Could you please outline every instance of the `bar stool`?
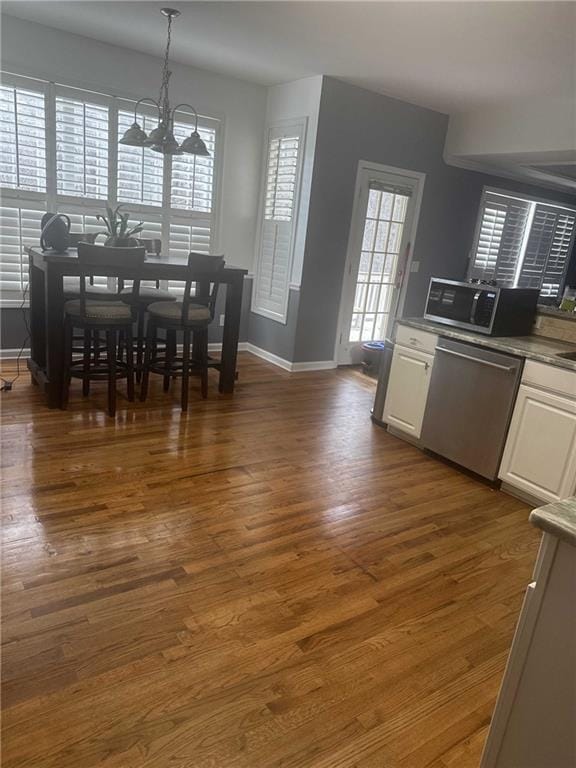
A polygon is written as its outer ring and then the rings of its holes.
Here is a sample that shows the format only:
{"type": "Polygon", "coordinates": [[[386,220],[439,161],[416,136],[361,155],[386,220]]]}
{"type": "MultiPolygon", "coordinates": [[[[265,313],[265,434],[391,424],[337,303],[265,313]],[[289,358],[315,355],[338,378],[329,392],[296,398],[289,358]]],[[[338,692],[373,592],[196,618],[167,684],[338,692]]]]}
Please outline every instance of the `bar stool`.
{"type": "Polygon", "coordinates": [[[145,254],[144,247],[118,248],[78,243],[78,261],[80,269],[80,298],[67,301],[64,306],[65,315],[64,324],[65,354],[63,384],[63,404],[67,406],[71,377],[81,378],[83,382],[83,395],[88,397],[91,380],[108,380],[108,413],[112,418],[116,412],[116,382],[118,378],[127,378],[128,400],[134,400],[134,375],[132,326],[136,319],[141,270],[145,254]],[[102,274],[112,273],[120,278],[132,280],[131,292],[132,302],[127,302],[127,296],[120,297],[120,293],[116,292],[116,301],[92,299],[87,289],[86,280],[102,274]],[[84,343],[81,360],[73,360],[73,333],[75,327],[84,330],[84,343]],[[101,363],[99,357],[99,335],[102,331],[106,334],[106,363],[101,363]],[[119,359],[118,346],[120,332],[124,337],[126,360],[119,359]]]}
{"type": "MultiPolygon", "coordinates": [[[[154,286],[141,284],[137,301],[136,359],[136,382],[140,382],[142,373],[145,339],[146,311],[149,305],[155,302],[176,301],[176,296],[160,288],[160,281],[156,280],[154,286]]],[[[138,244],[145,247],[146,254],[153,254],[159,257],[161,252],[161,239],[142,239],[138,238],[138,244]]],[[[132,300],[130,289],[125,287],[121,280],[121,290],[122,300],[126,299],[129,304],[132,300]]]]}
{"type": "Polygon", "coordinates": [[[187,411],[188,403],[189,375],[194,371],[200,371],[202,398],[207,397],[209,359],[208,354],[208,326],[213,321],[221,271],[224,267],[224,257],[195,253],[190,253],[188,259],[189,276],[185,282],[183,300],[174,302],[158,302],[148,305],[148,325],[140,399],[144,401],[147,396],[150,372],[158,373],[164,377],[164,391],[168,391],[171,378],[182,378],[181,401],[182,411],[187,411]],[[166,344],[163,356],[158,354],[158,328],[166,331],[166,344]],[[182,357],[176,356],[176,339],[178,331],[182,333],[182,357]],[[195,283],[195,294],[191,296],[192,283],[195,283]],[[193,347],[191,358],[191,343],[193,347]]]}

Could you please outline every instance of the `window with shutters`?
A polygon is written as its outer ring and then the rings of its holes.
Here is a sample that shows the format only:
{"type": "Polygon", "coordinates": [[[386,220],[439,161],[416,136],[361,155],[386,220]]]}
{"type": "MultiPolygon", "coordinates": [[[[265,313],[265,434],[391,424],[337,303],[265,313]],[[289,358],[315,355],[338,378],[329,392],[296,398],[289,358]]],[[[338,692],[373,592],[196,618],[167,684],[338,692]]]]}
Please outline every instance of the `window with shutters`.
{"type": "Polygon", "coordinates": [[[263,191],[260,240],[255,274],[252,304],[252,311],[280,322],[286,323],[288,297],[299,196],[299,186],[301,171],[305,126],[303,120],[293,124],[273,127],[268,132],[265,173],[263,191]]]}
{"type": "MultiPolygon", "coordinates": [[[[215,182],[219,150],[219,121],[200,116],[198,129],[210,153],[209,157],[184,155],[165,157],[150,150],[122,145],[110,137],[120,137],[134,120],[133,101],[3,73],[0,89],[0,185],[2,197],[0,208],[0,278],[1,300],[4,306],[18,306],[24,298],[28,280],[26,247],[39,245],[42,214],[49,210],[69,215],[73,232],[102,232],[102,225],[95,218],[107,205],[123,204],[131,216],[131,224],[144,223],[143,238],[161,240],[163,254],[173,253],[185,256],[191,251],[211,252],[214,246],[215,182]]],[[[173,129],[179,141],[188,136],[194,128],[194,116],[183,113],[173,129]]],[[[137,118],[147,132],[157,125],[156,111],[143,104],[137,118]]]]}
{"type": "Polygon", "coordinates": [[[106,201],[108,197],[109,111],[107,107],[83,98],[78,98],[56,96],[55,102],[55,127],[57,195],[62,196],[72,196],[106,201]]]}
{"type": "MultiPolygon", "coordinates": [[[[141,204],[162,207],[163,199],[164,160],[162,155],[149,149],[118,144],[117,149],[118,156],[117,167],[117,198],[119,202],[129,204],[141,204]]],[[[119,109],[118,114],[118,138],[120,139],[125,132],[134,122],[134,111],[129,109],[119,109]]],[[[158,124],[152,113],[139,112],[137,118],[138,122],[147,133],[158,124]]]]}
{"type": "Polygon", "coordinates": [[[486,189],[483,194],[474,248],[468,277],[483,280],[495,280],[499,285],[538,288],[542,298],[558,298],[562,293],[564,279],[573,248],[576,228],[576,208],[539,200],[499,190],[486,189]]]}

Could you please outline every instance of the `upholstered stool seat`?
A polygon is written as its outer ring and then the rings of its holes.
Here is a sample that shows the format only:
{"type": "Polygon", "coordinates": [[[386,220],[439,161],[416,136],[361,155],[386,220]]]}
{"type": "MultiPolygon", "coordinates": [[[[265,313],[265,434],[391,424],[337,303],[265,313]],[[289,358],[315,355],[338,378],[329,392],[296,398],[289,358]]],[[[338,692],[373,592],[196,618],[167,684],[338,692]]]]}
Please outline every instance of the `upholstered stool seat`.
{"type": "Polygon", "coordinates": [[[89,396],[91,380],[108,380],[108,414],[113,417],[116,412],[116,383],[119,378],[126,378],[128,400],[133,401],[134,394],[133,325],[137,318],[138,295],[145,254],[145,247],[109,247],[80,242],[78,246],[79,284],[79,296],[64,303],[64,337],[63,406],[67,406],[70,384],[73,377],[82,379],[82,395],[89,396]],[[110,273],[117,275],[117,290],[112,299],[97,297],[88,289],[96,282],[102,284],[110,273]],[[81,350],[74,348],[74,329],[82,329],[84,345],[81,350]],[[124,280],[131,280],[131,297],[120,295],[124,280]],[[101,359],[101,335],[105,335],[106,360],[101,359]]]}
{"type": "Polygon", "coordinates": [[[211,314],[210,309],[206,306],[195,304],[188,305],[187,317],[183,317],[183,303],[175,301],[172,302],[159,302],[148,305],[148,313],[155,318],[168,321],[173,321],[178,324],[185,323],[196,323],[204,321],[210,322],[211,318],[211,314]]]}
{"type": "Polygon", "coordinates": [[[224,257],[191,252],[188,257],[187,272],[181,301],[163,301],[150,303],[147,308],[148,324],[146,343],[146,355],[144,359],[141,393],[141,401],[146,400],[150,373],[162,374],[164,391],[168,391],[173,378],[180,377],[182,382],[181,393],[181,407],[184,412],[188,407],[188,385],[191,372],[199,372],[201,379],[201,393],[203,398],[207,397],[209,360],[208,351],[208,328],[214,317],[216,300],[221,272],[224,267],[224,257]],[[159,354],[159,339],[157,333],[160,329],[164,332],[164,355],[159,354]],[[180,332],[182,336],[181,356],[177,356],[177,336],[180,332]],[[190,293],[194,283],[194,294],[190,293]]]}
{"type": "MultiPolygon", "coordinates": [[[[102,322],[107,324],[117,322],[123,324],[131,321],[132,315],[130,306],[122,301],[104,301],[100,302],[93,300],[87,300],[85,303],[85,309],[84,318],[92,323],[102,322]]],[[[76,300],[71,300],[65,303],[64,307],[66,315],[73,317],[82,317],[80,299],[76,300]]]]}

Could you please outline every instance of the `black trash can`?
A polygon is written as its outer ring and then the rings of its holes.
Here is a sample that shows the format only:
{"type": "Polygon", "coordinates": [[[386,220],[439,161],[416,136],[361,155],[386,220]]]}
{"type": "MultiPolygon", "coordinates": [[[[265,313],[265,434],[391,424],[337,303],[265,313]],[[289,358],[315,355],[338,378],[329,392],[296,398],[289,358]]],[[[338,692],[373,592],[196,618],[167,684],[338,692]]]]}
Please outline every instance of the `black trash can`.
{"type": "Polygon", "coordinates": [[[386,342],[384,341],[371,341],[363,344],[361,348],[362,352],[362,369],[364,373],[375,378],[378,376],[381,356],[384,351],[386,342]]]}

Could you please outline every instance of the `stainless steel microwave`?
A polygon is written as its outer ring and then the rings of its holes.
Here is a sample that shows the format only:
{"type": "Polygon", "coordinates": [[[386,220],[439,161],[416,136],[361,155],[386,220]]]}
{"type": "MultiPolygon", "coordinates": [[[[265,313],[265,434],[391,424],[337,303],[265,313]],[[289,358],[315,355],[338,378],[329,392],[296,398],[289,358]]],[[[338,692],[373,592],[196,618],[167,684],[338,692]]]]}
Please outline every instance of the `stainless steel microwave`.
{"type": "Polygon", "coordinates": [[[439,278],[431,278],[426,302],[425,319],[488,335],[501,336],[529,335],[532,330],[540,289],[500,287],[492,284],[453,281],[439,278]]]}

